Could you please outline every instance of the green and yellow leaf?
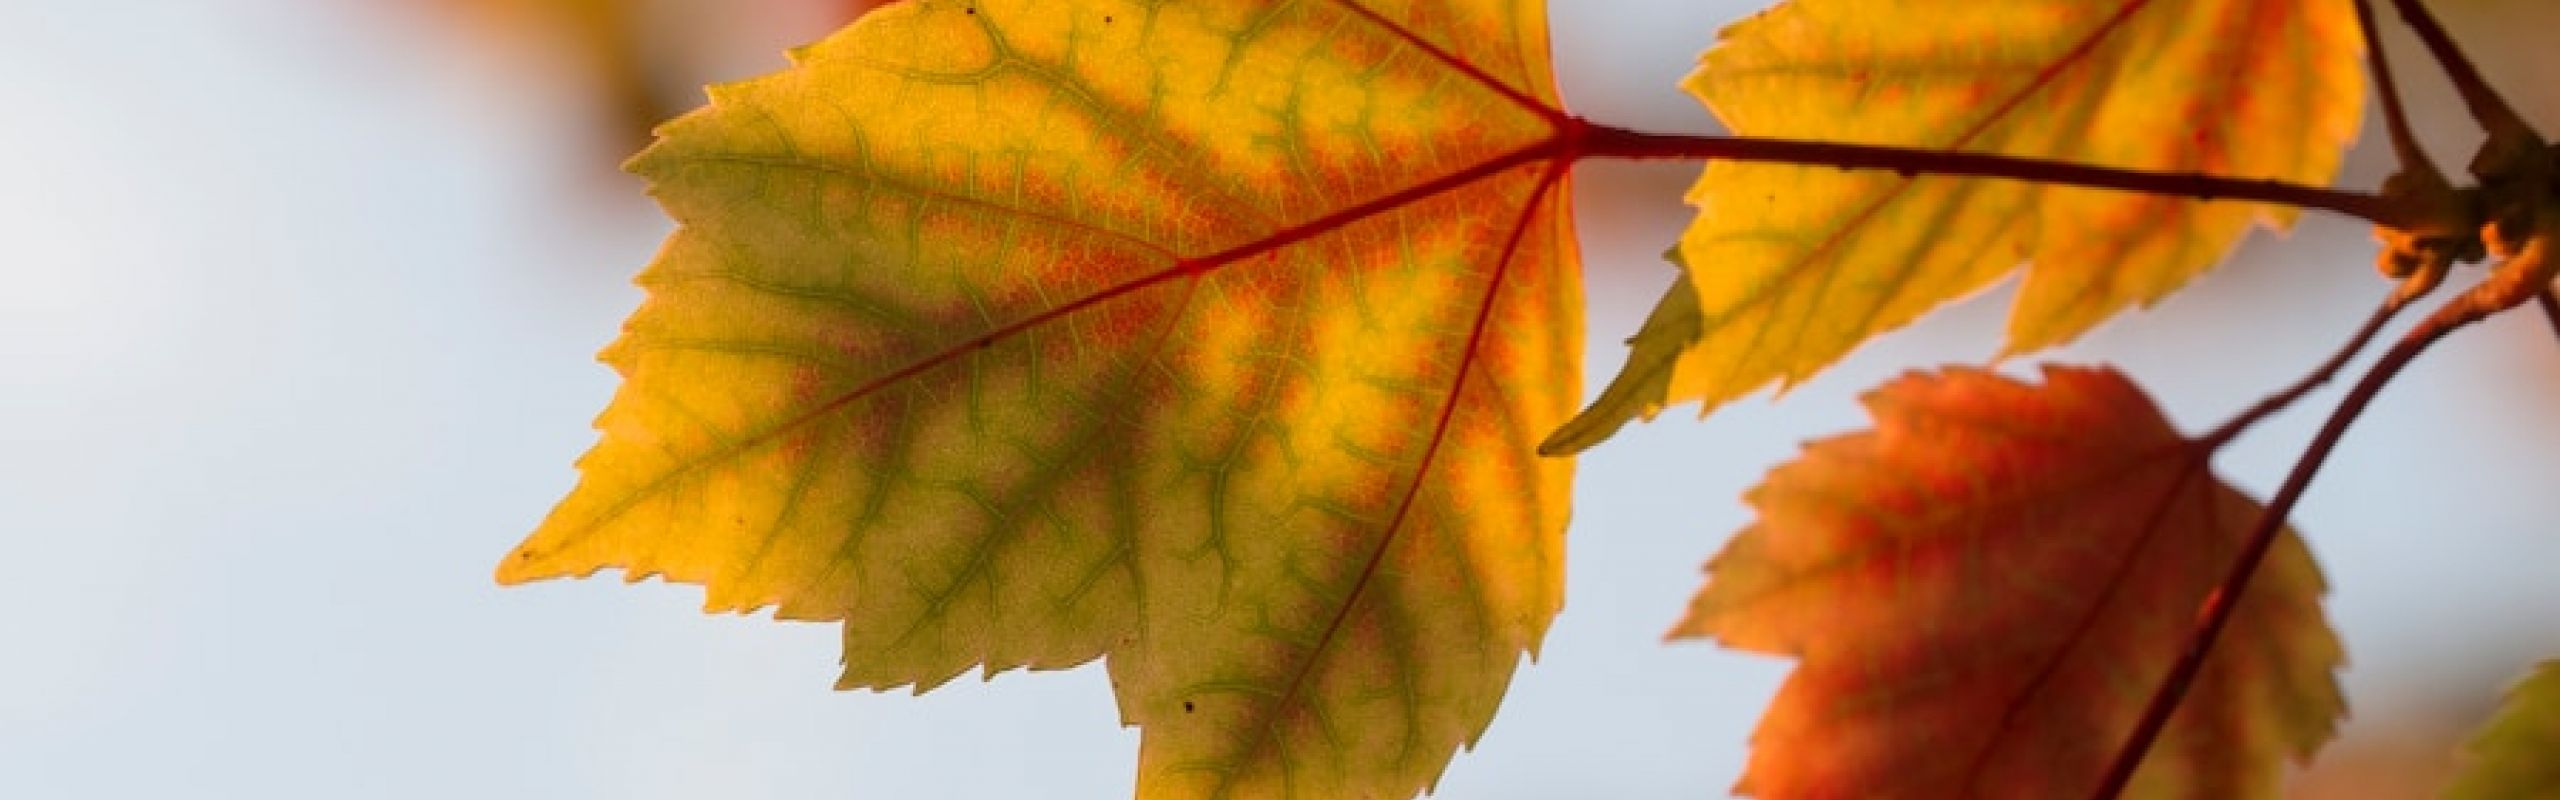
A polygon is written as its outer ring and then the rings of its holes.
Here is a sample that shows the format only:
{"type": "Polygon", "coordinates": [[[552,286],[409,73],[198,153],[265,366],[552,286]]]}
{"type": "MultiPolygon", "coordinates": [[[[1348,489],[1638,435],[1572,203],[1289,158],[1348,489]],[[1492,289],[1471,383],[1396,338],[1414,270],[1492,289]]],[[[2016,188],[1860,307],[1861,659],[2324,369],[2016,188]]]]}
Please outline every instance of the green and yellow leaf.
{"type": "MultiPolygon", "coordinates": [[[[2133,384],[2113,371],[2048,367],[2040,387],[1969,369],[1902,378],[1867,397],[1876,430],[1816,442],[1747,495],[1760,517],[1708,564],[1709,580],[1672,636],[1712,638],[1732,648],[1796,657],[1799,661],[1754,733],[1752,758],[1737,791],[1765,798],[2055,798],[2087,796],[2184,644],[2199,605],[2229,568],[2261,507],[2210,474],[2211,446],[2179,436],[2133,384]]],[[[2331,736],[2344,707],[2332,674],[2343,657],[2319,605],[2324,583],[2300,539],[2289,530],[2276,542],[2212,656],[2125,796],[2144,798],[2275,798],[2287,757],[2302,761],[2331,736]]]]}
{"type": "Polygon", "coordinates": [[[2446,800],[2552,800],[2560,797],[2560,660],[2540,664],[2533,673],[2510,689],[2504,704],[2467,745],[2468,759],[2445,794],[2446,800]]]}
{"type": "Polygon", "coordinates": [[[707,609],[844,623],[844,687],[933,687],[968,669],[1062,668],[1107,656],[1125,722],[1142,728],[1141,797],[1323,798],[1412,796],[1435,780],[1456,748],[1480,736],[1513,672],[1559,608],[1570,462],[1536,457],[1533,443],[1569,415],[1578,397],[1581,300],[1541,5],[1533,0],[1388,2],[916,0],[888,5],[795,57],[791,71],[714,90],[712,106],[676,122],[633,164],[680,227],[640,279],[650,295],[603,358],[624,376],[576,488],[498,571],[505,583],[619,570],[705,585],[707,609]]]}
{"type": "MultiPolygon", "coordinates": [[[[1881,4],[1863,0],[1791,0],[1726,30],[1685,85],[1735,133],[1975,151],[2126,167],[2326,183],[2357,130],[2363,93],[2358,26],[2349,0],[1974,0],[1881,4]]],[[[1578,451],[1674,402],[1701,401],[1707,410],[1770,385],[1799,383],[1870,337],[1902,327],[1929,310],[1987,287],[2024,263],[2024,278],[2011,314],[2006,352],[2022,353],[2066,342],[2117,312],[2162,298],[2223,257],[2255,221],[2281,226],[2294,215],[2287,209],[2015,182],[1722,162],[1709,165],[1689,197],[1700,213],[1678,245],[1688,282],[1662,301],[1618,378],[1591,408],[1546,443],[1550,452],[1578,451]]]]}

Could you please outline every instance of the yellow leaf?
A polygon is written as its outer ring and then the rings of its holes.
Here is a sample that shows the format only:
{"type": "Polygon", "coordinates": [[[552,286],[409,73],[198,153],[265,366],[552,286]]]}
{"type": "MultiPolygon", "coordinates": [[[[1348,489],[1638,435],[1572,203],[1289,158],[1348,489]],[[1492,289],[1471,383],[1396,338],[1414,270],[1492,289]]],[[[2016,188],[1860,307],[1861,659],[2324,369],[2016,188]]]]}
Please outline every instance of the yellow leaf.
{"type": "Polygon", "coordinates": [[[1531,0],[1373,2],[918,0],[888,5],[796,56],[791,71],[713,91],[713,106],[673,123],[633,165],[681,227],[641,279],[650,295],[604,358],[625,376],[576,489],[498,570],[503,583],[621,570],[706,585],[706,608],[844,622],[846,687],[934,686],[970,668],[1061,668],[1106,655],[1126,722],[1143,727],[1139,788],[1145,797],[1408,797],[1434,781],[1456,747],[1481,735],[1513,671],[1558,609],[1570,462],[1535,457],[1531,444],[1569,415],[1578,396],[1581,302],[1541,6],[1531,0]]]}
{"type": "MultiPolygon", "coordinates": [[[[1726,30],[1686,84],[1735,133],[1976,151],[2125,167],[2326,183],[2357,129],[2362,99],[2359,31],[2349,0],[1974,0],[1881,4],[1860,0],[1791,0],[1726,30]]],[[[1653,331],[1599,402],[1546,445],[1557,453],[1585,448],[1670,403],[1697,400],[1708,410],[1768,385],[1798,383],[1872,336],[1901,327],[1943,303],[1978,291],[2025,263],[2005,351],[2018,354],[2068,341],[2116,312],[2160,299],[2224,256],[2254,220],[2282,226],[2293,214],[2287,209],[2035,184],[1777,165],[1713,163],[1689,195],[1700,215],[1678,245],[1695,298],[1665,297],[1653,331]]]]}
{"type": "MultiPolygon", "coordinates": [[[[2089,795],[2192,630],[2196,610],[2229,569],[2262,508],[2210,474],[2211,447],[2180,436],[2134,385],[2111,370],[2048,368],[2041,387],[1974,370],[1905,377],[1867,396],[1876,430],[1817,442],[1747,495],[1760,516],[1708,564],[1710,577],[1674,637],[1712,637],[1728,646],[1800,659],[1753,736],[1753,754],[1738,791],[1766,798],[2075,798],[2089,795]]],[[[2343,654],[2320,609],[2323,580],[2299,537],[2288,529],[2277,540],[2190,693],[2135,776],[2125,797],[2238,799],[2277,797],[2286,758],[2304,760],[2332,734],[2345,709],[2333,676],[2343,654]]]]}

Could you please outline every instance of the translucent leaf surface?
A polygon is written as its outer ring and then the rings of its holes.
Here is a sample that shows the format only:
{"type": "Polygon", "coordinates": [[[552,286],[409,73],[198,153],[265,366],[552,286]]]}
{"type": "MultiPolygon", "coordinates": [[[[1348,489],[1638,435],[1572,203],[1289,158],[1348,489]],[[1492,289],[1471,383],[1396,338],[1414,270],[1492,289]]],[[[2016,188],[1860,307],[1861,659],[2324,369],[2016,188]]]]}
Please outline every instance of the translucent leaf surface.
{"type": "MultiPolygon", "coordinates": [[[[2040,386],[1968,369],[1897,380],[1867,397],[1876,430],[1816,442],[1747,495],[1760,517],[1708,565],[1709,580],[1673,634],[1800,660],[1758,727],[1740,792],[1767,798],[2064,798],[2088,795],[2184,643],[2202,600],[2226,573],[2261,507],[2209,474],[2209,448],[2178,435],[2133,384],[2111,371],[2049,367],[2040,386]]],[[[2286,757],[2306,760],[2345,711],[2333,675],[2341,649],[2320,608],[2323,581],[2301,541],[2289,531],[2276,543],[2196,683],[2125,796],[2146,798],[2263,798],[2276,796],[2286,757]]]]}
{"type": "Polygon", "coordinates": [[[2504,704],[2486,726],[2468,743],[2467,761],[2444,796],[2449,800],[2547,800],[2560,797],[2560,661],[2545,662],[2510,690],[2504,704]]]}
{"type": "Polygon", "coordinates": [[[1514,669],[1559,608],[1569,464],[1531,452],[1579,398],[1580,300],[1540,4],[1533,2],[1102,2],[917,0],[886,6],[796,57],[790,72],[714,90],[712,107],[673,123],[633,165],[681,227],[641,278],[650,295],[604,358],[625,376],[575,490],[499,569],[502,582],[585,575],[607,567],[706,585],[708,609],[844,622],[846,687],[932,687],[968,669],[1061,668],[1106,655],[1126,722],[1144,728],[1139,787],[1145,797],[1395,797],[1415,794],[1484,729],[1514,669]]]}
{"type": "MultiPolygon", "coordinates": [[[[1686,84],[1735,133],[1987,152],[2126,167],[2327,183],[2357,130],[2363,94],[2358,27],[2349,0],[2014,0],[1877,4],[1863,0],[1790,0],[1728,29],[1686,84]]],[[[1709,409],[1764,387],[1801,381],[1872,336],[1904,326],[1926,311],[1983,289],[2025,264],[2006,349],[2014,354],[2065,342],[2119,311],[2162,298],[2223,257],[2254,221],[2282,225],[2294,215],[2286,209],[2024,183],[1761,164],[1713,163],[1689,195],[1700,214],[1678,244],[1692,297],[1665,297],[1620,375],[1590,410],[1547,443],[1552,452],[1580,450],[1673,402],[1700,401],[1709,409]]]]}

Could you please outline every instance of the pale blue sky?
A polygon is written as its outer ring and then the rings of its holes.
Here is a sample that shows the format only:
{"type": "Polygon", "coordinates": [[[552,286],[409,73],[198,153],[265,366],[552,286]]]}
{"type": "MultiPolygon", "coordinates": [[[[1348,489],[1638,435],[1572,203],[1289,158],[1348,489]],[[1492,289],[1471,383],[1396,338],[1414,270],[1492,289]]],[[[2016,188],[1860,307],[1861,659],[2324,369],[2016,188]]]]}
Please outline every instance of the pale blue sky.
{"type": "MultiPolygon", "coordinates": [[[[572,95],[476,58],[465,39],[359,5],[300,0],[0,0],[0,366],[0,798],[1120,797],[1130,785],[1137,734],[1117,727],[1107,687],[1096,669],[956,683],[927,697],[833,693],[834,628],[698,615],[698,589],[588,581],[500,591],[489,569],[567,487],[613,377],[592,359],[640,295],[626,283],[667,227],[631,184],[604,177],[572,95]]],[[[1539,664],[1522,673],[1484,745],[1451,767],[1440,794],[1450,798],[1689,797],[1719,795],[1741,769],[1745,737],[1785,663],[1657,641],[1698,583],[1698,564],[1746,518],[1737,496],[1801,440],[1862,425],[1854,394],[1904,369],[1993,353],[2005,294],[1994,294],[1863,351],[1778,404],[1749,400],[1701,424],[1682,411],[1623,436],[1584,461],[1573,529],[1568,603],[1539,664]]],[[[2560,494],[2549,487],[2560,462],[2560,348],[2538,320],[2513,318],[2457,340],[2384,397],[2297,515],[2328,571],[2354,665],[2345,677],[2361,720],[2383,720],[2448,683],[2484,695],[2537,654],[2560,652],[2560,494]]],[[[2312,218],[2287,242],[2262,235],[2192,292],[2049,358],[2125,364],[2188,429],[2205,427],[2314,362],[2380,292],[2364,231],[2338,219],[2312,218]]],[[[1747,3],[1561,0],[1555,25],[1567,97],[1582,114],[1651,128],[1703,128],[1707,117],[1672,88],[1700,47],[1747,3]]],[[[1655,257],[1678,230],[1689,167],[1593,165],[1579,198],[1593,272],[1592,386],[1618,366],[1623,338],[1671,274],[1655,257]]],[[[2280,475],[2317,416],[2297,413],[2263,427],[2221,459],[2226,475],[2262,494],[2280,475]]],[[[2346,181],[2371,186],[2383,169],[2379,148],[2362,147],[2346,181]]]]}

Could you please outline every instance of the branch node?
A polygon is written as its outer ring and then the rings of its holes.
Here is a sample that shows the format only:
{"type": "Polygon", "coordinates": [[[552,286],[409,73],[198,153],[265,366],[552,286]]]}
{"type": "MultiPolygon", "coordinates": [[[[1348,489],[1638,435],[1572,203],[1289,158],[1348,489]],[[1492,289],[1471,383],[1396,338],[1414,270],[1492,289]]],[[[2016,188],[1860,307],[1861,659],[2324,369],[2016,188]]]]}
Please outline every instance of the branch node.
{"type": "Polygon", "coordinates": [[[2375,235],[2383,244],[2376,267],[2386,277],[2403,280],[2403,291],[2420,296],[2440,281],[2453,263],[2471,263],[2484,259],[2486,252],[2481,233],[2484,215],[2480,190],[2473,188],[2455,188],[2429,164],[2411,163],[2385,181],[2380,195],[2401,212],[2403,220],[2395,225],[2376,225],[2375,235]]]}

